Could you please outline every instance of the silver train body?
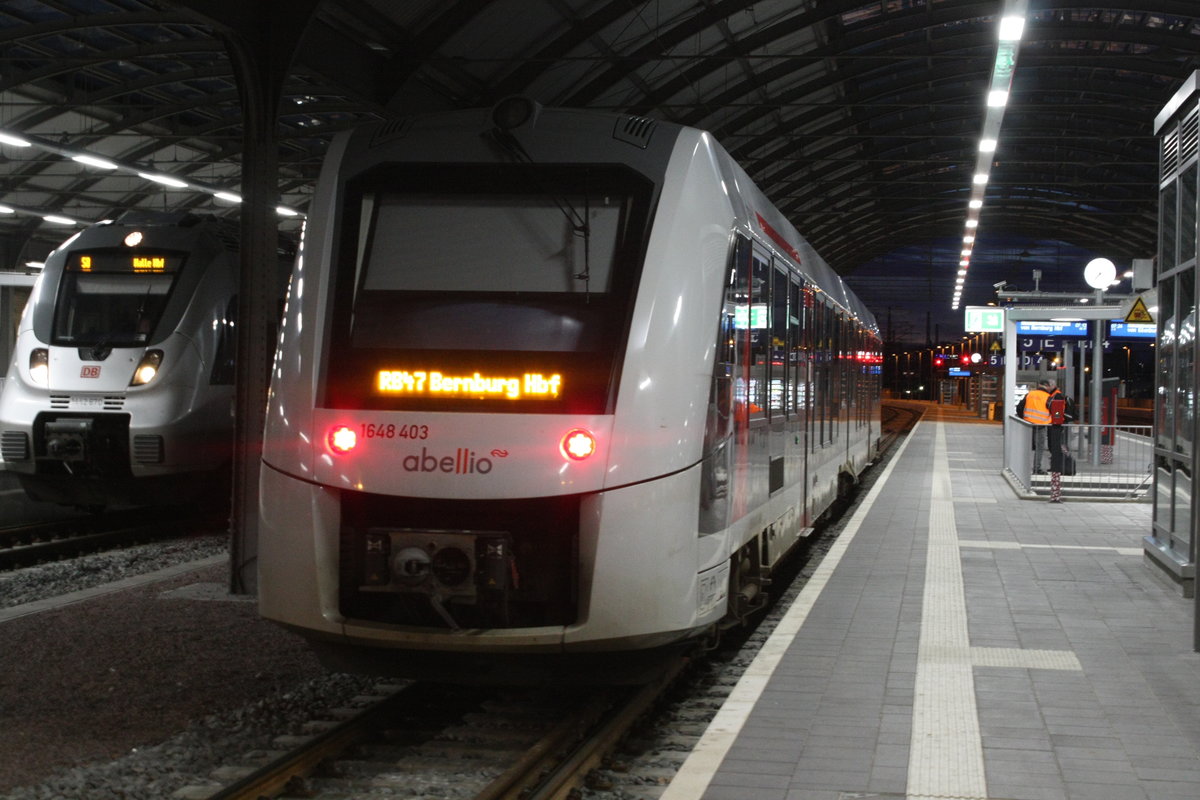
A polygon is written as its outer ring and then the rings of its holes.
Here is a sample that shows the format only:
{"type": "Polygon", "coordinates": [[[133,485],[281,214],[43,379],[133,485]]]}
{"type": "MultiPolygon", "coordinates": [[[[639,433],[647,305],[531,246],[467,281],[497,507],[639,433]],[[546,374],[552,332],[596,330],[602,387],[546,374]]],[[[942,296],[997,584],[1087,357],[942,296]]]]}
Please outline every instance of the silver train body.
{"type": "Polygon", "coordinates": [[[351,132],[335,142],[321,176],[291,285],[270,390],[261,482],[258,591],[261,614],[307,636],[332,662],[399,673],[418,663],[453,665],[471,656],[632,653],[697,638],[753,610],[777,560],[797,544],[872,458],[879,435],[879,336],[875,320],[717,142],[704,131],[637,118],[547,109],[514,98],[490,111],[457,112],[351,132]]]}
{"type": "Polygon", "coordinates": [[[16,474],[30,498],[84,507],[102,507],[111,504],[172,504],[196,499],[201,492],[212,490],[231,461],[235,331],[233,326],[238,257],[228,223],[189,214],[129,213],[117,220],[90,226],[50,253],[21,318],[8,379],[0,399],[0,468],[16,474]]]}

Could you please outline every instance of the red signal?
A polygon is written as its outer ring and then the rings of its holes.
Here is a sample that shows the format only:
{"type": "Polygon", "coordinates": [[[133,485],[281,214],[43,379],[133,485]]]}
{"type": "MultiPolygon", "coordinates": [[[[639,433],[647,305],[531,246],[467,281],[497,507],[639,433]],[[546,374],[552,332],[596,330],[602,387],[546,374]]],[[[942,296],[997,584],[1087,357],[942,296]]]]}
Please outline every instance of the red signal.
{"type": "Polygon", "coordinates": [[[960,363],[965,366],[971,365],[971,357],[968,353],[963,353],[960,357],[960,363]]]}

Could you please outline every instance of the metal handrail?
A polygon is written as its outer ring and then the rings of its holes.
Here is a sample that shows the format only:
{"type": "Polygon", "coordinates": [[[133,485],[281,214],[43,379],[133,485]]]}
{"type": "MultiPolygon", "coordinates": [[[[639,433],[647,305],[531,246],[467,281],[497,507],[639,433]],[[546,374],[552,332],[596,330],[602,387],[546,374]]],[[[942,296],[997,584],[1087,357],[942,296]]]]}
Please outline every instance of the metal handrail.
{"type": "MultiPolygon", "coordinates": [[[[1062,496],[1069,497],[1138,501],[1147,500],[1153,476],[1153,425],[1128,425],[1071,423],[1063,426],[1064,440],[1074,461],[1074,473],[1068,471],[1061,476],[1062,496]]],[[[1017,490],[1027,496],[1050,495],[1050,476],[1034,472],[1032,440],[1034,425],[1010,415],[1005,418],[1004,459],[1004,473],[1017,490]]],[[[1043,462],[1042,467],[1048,470],[1049,465],[1043,462]]]]}

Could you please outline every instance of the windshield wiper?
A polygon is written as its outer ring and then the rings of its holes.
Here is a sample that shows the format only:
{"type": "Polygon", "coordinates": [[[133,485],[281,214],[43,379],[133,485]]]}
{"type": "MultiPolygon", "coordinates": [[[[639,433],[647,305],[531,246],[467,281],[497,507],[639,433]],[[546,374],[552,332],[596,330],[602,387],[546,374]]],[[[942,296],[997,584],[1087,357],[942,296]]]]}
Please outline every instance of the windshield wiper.
{"type": "MultiPolygon", "coordinates": [[[[581,215],[571,202],[549,190],[544,190],[544,194],[549,197],[564,215],[573,235],[582,238],[584,251],[584,263],[582,271],[573,275],[574,279],[585,281],[585,301],[590,300],[590,226],[588,222],[590,212],[589,193],[584,191],[584,213],[581,215]]],[[[529,153],[511,131],[497,127],[485,132],[500,148],[516,161],[527,164],[535,164],[529,153]]]]}

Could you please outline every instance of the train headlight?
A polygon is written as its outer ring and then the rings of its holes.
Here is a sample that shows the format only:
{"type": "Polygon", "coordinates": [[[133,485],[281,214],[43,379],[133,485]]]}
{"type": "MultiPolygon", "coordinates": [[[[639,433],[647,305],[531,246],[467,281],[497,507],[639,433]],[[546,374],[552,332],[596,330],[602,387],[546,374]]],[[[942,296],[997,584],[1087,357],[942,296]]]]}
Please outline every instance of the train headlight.
{"type": "Polygon", "coordinates": [[[576,428],[567,432],[560,442],[560,451],[564,457],[570,461],[582,461],[594,454],[596,450],[596,441],[594,436],[591,432],[581,428],[576,428]]]}
{"type": "Polygon", "coordinates": [[[35,348],[30,352],[29,369],[31,380],[36,384],[42,386],[48,386],[49,364],[48,350],[44,348],[35,348]]]}
{"type": "Polygon", "coordinates": [[[162,350],[147,350],[135,370],[130,382],[130,386],[139,386],[146,385],[154,379],[161,366],[163,355],[162,350]]]}
{"type": "Polygon", "coordinates": [[[349,452],[357,446],[357,435],[353,429],[343,425],[331,429],[327,437],[327,443],[329,448],[333,453],[341,455],[349,452]]]}

